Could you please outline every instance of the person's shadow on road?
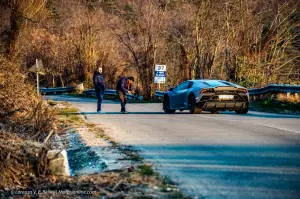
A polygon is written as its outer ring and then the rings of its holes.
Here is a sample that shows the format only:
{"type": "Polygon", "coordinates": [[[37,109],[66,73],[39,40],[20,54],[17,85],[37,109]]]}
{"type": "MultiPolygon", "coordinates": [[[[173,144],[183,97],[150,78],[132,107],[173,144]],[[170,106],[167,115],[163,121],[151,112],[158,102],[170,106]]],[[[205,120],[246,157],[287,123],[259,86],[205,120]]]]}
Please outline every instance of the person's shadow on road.
{"type": "MultiPolygon", "coordinates": [[[[289,115],[275,114],[271,114],[259,112],[260,113],[255,113],[241,114],[238,115],[234,113],[225,111],[227,112],[222,112],[218,114],[212,114],[209,112],[204,112],[200,114],[194,114],[197,115],[211,115],[213,118],[213,116],[222,115],[231,115],[235,117],[248,117],[267,118],[283,118],[296,119],[300,119],[300,116],[298,115],[289,115]]],[[[99,114],[96,112],[81,112],[65,113],[61,115],[126,115],[130,114],[135,115],[195,115],[188,112],[178,112],[171,114],[167,114],[163,112],[150,112],[142,111],[140,112],[129,112],[126,114],[119,112],[106,112],[103,114],[99,114]]]]}
{"type": "MultiPolygon", "coordinates": [[[[114,114],[118,115],[118,114],[122,115],[133,114],[150,115],[169,115],[171,114],[167,114],[163,112],[129,112],[125,114],[120,112],[106,112],[103,114],[99,114],[96,112],[81,112],[79,113],[76,112],[72,113],[66,113],[69,115],[83,115],[81,114],[86,115],[116,115],[114,114]]],[[[190,114],[187,112],[177,112],[179,113],[174,113],[177,114],[190,114]]]]}

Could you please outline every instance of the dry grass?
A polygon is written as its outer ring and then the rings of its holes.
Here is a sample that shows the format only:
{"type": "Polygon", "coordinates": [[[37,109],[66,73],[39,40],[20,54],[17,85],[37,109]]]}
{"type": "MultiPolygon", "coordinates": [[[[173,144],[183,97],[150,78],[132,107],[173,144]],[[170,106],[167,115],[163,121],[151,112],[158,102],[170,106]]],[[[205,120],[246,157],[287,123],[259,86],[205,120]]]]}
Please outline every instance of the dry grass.
{"type": "Polygon", "coordinates": [[[40,144],[40,142],[44,142],[49,133],[56,129],[55,112],[51,110],[45,102],[36,95],[32,86],[25,81],[25,76],[21,74],[17,65],[8,61],[0,55],[0,175],[0,189],[7,188],[18,188],[30,186],[39,180],[45,178],[47,174],[46,166],[47,167],[46,153],[49,147],[40,144]]]}
{"type": "Polygon", "coordinates": [[[289,94],[291,95],[281,94],[279,94],[278,93],[277,98],[279,101],[287,102],[296,103],[300,103],[300,97],[299,93],[298,95],[293,95],[289,94]]]}
{"type": "Polygon", "coordinates": [[[0,56],[0,77],[5,77],[0,79],[0,123],[2,123],[2,129],[15,133],[19,136],[25,139],[29,139],[39,141],[43,141],[52,129],[55,128],[55,121],[54,112],[49,109],[47,104],[37,97],[32,86],[25,82],[25,76],[18,71],[18,66],[8,61],[4,58],[0,56]]]}
{"type": "MultiPolygon", "coordinates": [[[[84,176],[72,177],[61,177],[57,178],[55,184],[52,184],[48,182],[42,183],[33,188],[41,190],[45,189],[48,190],[85,190],[94,191],[92,195],[88,196],[88,198],[99,198],[103,197],[108,198],[156,198],[189,199],[189,197],[184,197],[175,186],[173,186],[162,180],[159,176],[153,175],[149,176],[145,175],[141,175],[141,172],[139,168],[133,168],[129,171],[107,172],[100,174],[96,174],[84,176]]],[[[43,198],[74,198],[74,195],[57,195],[49,193],[50,194],[45,194],[43,198]]],[[[87,197],[87,195],[78,195],[78,198],[87,197]]]]}
{"type": "Polygon", "coordinates": [[[267,99],[263,101],[252,101],[250,104],[250,108],[253,110],[261,111],[266,112],[278,113],[287,114],[299,114],[300,112],[300,103],[294,102],[289,102],[282,99],[281,100],[273,99],[267,99]]]}
{"type": "Polygon", "coordinates": [[[47,148],[37,142],[27,141],[11,133],[0,131],[0,161],[1,159],[0,168],[0,189],[9,188],[25,188],[37,182],[39,178],[45,178],[48,174],[46,167],[48,163],[46,158],[47,148]]]}
{"type": "MultiPolygon", "coordinates": [[[[58,126],[61,129],[68,127],[80,127],[85,125],[85,122],[83,118],[79,116],[81,115],[80,114],[76,108],[72,107],[68,104],[64,104],[68,107],[62,106],[64,107],[60,108],[54,107],[54,110],[57,116],[58,126]]],[[[50,105],[53,104],[50,100],[50,104],[48,100],[48,104],[50,105]]],[[[62,104],[60,103],[56,103],[55,106],[58,105],[62,104]]]]}
{"type": "Polygon", "coordinates": [[[78,113],[78,110],[76,108],[70,107],[66,107],[68,108],[56,108],[57,113],[60,115],[69,115],[67,114],[71,115],[69,114],[74,114],[78,113]]]}

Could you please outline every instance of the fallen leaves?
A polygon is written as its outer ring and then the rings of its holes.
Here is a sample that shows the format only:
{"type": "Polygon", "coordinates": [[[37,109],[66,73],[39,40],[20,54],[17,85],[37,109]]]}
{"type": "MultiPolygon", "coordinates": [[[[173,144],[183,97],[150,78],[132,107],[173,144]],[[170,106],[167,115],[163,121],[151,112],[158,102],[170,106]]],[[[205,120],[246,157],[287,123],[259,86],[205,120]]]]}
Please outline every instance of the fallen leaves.
{"type": "Polygon", "coordinates": [[[45,157],[45,152],[47,149],[39,144],[40,143],[29,142],[13,134],[8,132],[0,131],[0,174],[1,172],[0,181],[0,189],[9,188],[22,187],[26,187],[36,182],[41,177],[46,175],[46,171],[47,163],[45,157]]]}

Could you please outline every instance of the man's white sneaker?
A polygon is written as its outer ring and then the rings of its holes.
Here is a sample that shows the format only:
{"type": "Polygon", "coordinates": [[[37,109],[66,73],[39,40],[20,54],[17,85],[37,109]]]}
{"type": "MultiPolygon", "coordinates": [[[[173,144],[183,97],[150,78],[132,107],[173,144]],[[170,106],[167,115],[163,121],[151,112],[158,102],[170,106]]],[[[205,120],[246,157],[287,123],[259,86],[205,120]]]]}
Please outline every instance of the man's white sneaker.
{"type": "Polygon", "coordinates": [[[101,111],[97,111],[97,114],[105,114],[105,112],[101,111]]]}

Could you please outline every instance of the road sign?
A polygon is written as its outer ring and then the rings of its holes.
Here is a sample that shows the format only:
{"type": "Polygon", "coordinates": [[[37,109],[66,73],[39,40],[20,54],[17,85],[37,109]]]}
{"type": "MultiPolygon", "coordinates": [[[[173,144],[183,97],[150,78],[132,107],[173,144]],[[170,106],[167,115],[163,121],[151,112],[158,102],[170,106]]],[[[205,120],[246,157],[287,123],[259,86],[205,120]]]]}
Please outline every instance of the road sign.
{"type": "Polygon", "coordinates": [[[162,65],[156,64],[155,66],[154,79],[154,83],[158,83],[159,85],[160,88],[160,83],[165,83],[166,81],[166,65],[162,65]]]}
{"type": "Polygon", "coordinates": [[[43,66],[42,60],[40,60],[36,59],[36,64],[35,64],[28,70],[31,72],[36,73],[37,89],[37,95],[39,95],[39,75],[43,75],[45,74],[45,70],[43,66]]]}
{"type": "Polygon", "coordinates": [[[165,83],[166,78],[164,77],[154,77],[154,83],[165,83]]]}
{"type": "Polygon", "coordinates": [[[158,65],[158,63],[155,67],[155,71],[166,71],[166,65],[158,65]]]}
{"type": "Polygon", "coordinates": [[[155,75],[153,76],[158,77],[166,77],[166,71],[155,71],[155,75]]]}
{"type": "Polygon", "coordinates": [[[34,63],[34,65],[30,67],[29,71],[35,73],[42,75],[46,74],[45,73],[45,70],[43,66],[42,60],[38,60],[37,60],[35,65],[34,63]]]}

